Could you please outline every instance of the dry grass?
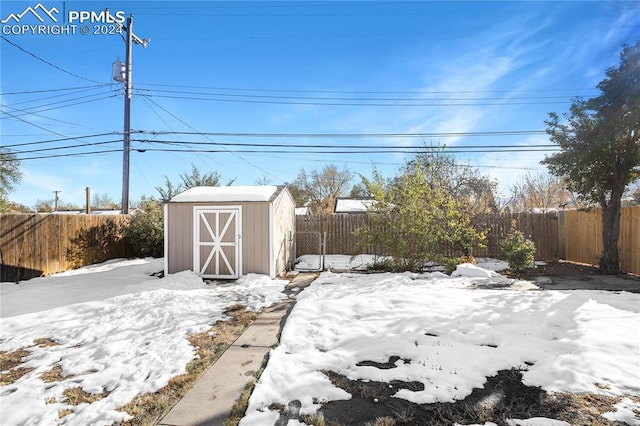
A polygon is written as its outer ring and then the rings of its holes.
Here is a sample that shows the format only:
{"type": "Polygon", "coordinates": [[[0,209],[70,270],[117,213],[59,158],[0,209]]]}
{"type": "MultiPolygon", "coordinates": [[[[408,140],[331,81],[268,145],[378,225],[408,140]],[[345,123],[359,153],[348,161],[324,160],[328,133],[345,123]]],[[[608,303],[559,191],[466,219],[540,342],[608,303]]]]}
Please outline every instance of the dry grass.
{"type": "MultiPolygon", "coordinates": [[[[87,393],[77,386],[73,388],[70,388],[63,391],[64,401],[67,405],[77,406],[77,405],[85,403],[89,404],[101,400],[110,394],[106,391],[98,394],[87,393]]],[[[73,413],[73,409],[68,408],[58,411],[58,417],[60,419],[73,413]]],[[[48,404],[57,402],[56,398],[51,398],[46,401],[48,404]]]]}
{"type": "MultiPolygon", "coordinates": [[[[204,332],[190,335],[188,337],[189,342],[196,348],[197,358],[188,363],[186,367],[187,373],[171,379],[168,384],[156,392],[140,395],[121,408],[120,411],[125,411],[134,418],[124,423],[125,426],[156,425],[185,394],[192,388],[194,384],[202,375],[224,352],[256,318],[256,313],[246,311],[243,305],[235,305],[228,308],[224,313],[230,317],[228,321],[219,321],[210,329],[204,332]]],[[[250,394],[250,390],[246,397],[247,401],[250,394]]]]}
{"type": "Polygon", "coordinates": [[[374,422],[370,423],[366,424],[368,425],[373,426],[395,426],[396,424],[395,420],[393,418],[389,417],[383,417],[379,418],[376,418],[374,422]]]}
{"type": "Polygon", "coordinates": [[[88,393],[84,391],[78,387],[73,387],[75,388],[70,388],[63,391],[63,394],[66,398],[65,402],[69,405],[75,406],[84,403],[90,404],[94,402],[98,401],[104,398],[109,395],[109,392],[103,392],[99,394],[94,394],[88,393]]]}
{"type": "Polygon", "coordinates": [[[0,351],[0,371],[7,371],[12,369],[16,367],[22,363],[22,359],[30,354],[27,350],[23,348],[19,348],[14,351],[10,352],[0,351]]]}
{"type": "Polygon", "coordinates": [[[60,344],[54,340],[53,340],[49,338],[39,338],[34,340],[34,345],[41,347],[46,347],[59,346],[60,344]]]}
{"type": "Polygon", "coordinates": [[[62,375],[62,368],[59,364],[55,364],[52,369],[42,373],[39,376],[42,381],[46,383],[63,381],[65,379],[62,375]]]}
{"type": "Polygon", "coordinates": [[[34,368],[15,368],[23,363],[22,361],[24,357],[28,356],[30,353],[22,347],[11,352],[0,351],[0,371],[6,371],[6,373],[0,373],[0,386],[5,386],[13,383],[23,376],[34,370],[34,368]]]}
{"type": "Polygon", "coordinates": [[[73,413],[73,410],[69,409],[63,409],[58,412],[58,418],[61,419],[64,417],[73,413]]]}
{"type": "Polygon", "coordinates": [[[542,402],[544,407],[553,411],[557,419],[566,421],[572,424],[579,424],[585,426],[597,426],[614,424],[601,416],[606,412],[615,411],[614,406],[623,398],[600,395],[589,393],[582,394],[564,393],[555,393],[547,395],[542,402]]]}
{"type": "MultiPolygon", "coordinates": [[[[241,395],[234,405],[234,406],[228,419],[224,421],[224,426],[237,426],[244,415],[248,406],[249,399],[255,387],[256,379],[250,381],[246,388],[241,395]]],[[[260,371],[256,376],[258,378],[261,372],[260,371]]]]}
{"type": "Polygon", "coordinates": [[[299,421],[308,425],[315,426],[326,426],[326,422],[323,414],[321,413],[316,413],[312,415],[303,415],[299,417],[299,421]]]}
{"type": "Polygon", "coordinates": [[[5,386],[13,383],[23,376],[29,373],[35,369],[33,368],[16,368],[11,370],[6,373],[0,373],[0,386],[5,386]]]}

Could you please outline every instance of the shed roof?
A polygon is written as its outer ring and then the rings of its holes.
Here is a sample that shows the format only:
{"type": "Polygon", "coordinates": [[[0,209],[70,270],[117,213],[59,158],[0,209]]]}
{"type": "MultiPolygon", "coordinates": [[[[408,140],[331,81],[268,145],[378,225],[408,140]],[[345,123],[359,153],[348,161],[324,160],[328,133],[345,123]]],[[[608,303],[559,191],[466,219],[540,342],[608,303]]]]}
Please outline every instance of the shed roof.
{"type": "Polygon", "coordinates": [[[375,203],[375,199],[369,198],[342,198],[338,197],[335,201],[334,209],[334,213],[362,213],[366,212],[373,207],[375,203]]]}
{"type": "Polygon", "coordinates": [[[173,197],[170,202],[265,202],[270,201],[276,198],[277,194],[281,191],[282,187],[274,186],[231,186],[219,187],[202,186],[189,189],[173,197]]]}

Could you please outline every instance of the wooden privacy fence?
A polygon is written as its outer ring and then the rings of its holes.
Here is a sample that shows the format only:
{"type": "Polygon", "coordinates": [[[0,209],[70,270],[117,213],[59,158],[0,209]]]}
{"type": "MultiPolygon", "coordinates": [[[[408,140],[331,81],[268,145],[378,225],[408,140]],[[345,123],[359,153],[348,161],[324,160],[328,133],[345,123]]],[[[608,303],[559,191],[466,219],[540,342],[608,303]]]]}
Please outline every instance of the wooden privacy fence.
{"type": "MultiPolygon", "coordinates": [[[[509,233],[513,220],[517,229],[534,242],[536,249],[536,260],[555,261],[562,259],[570,261],[598,265],[598,259],[602,252],[601,219],[600,209],[592,212],[567,211],[544,213],[525,213],[484,215],[474,218],[481,228],[487,230],[486,248],[474,248],[473,255],[479,257],[498,257],[498,242],[509,233]]],[[[352,232],[368,223],[367,214],[326,214],[324,215],[296,216],[296,231],[305,231],[326,232],[327,237],[326,254],[345,254],[349,255],[360,254],[357,237],[352,232]]],[[[621,267],[624,272],[640,274],[640,207],[624,207],[622,211],[619,247],[621,267]]],[[[372,247],[363,251],[370,254],[382,254],[372,247]]]]}
{"type": "MultiPolygon", "coordinates": [[[[35,214],[0,214],[0,281],[16,281],[58,272],[119,257],[132,257],[132,251],[126,242],[125,235],[130,218],[126,216],[35,214]]],[[[499,240],[508,234],[512,221],[536,246],[536,259],[550,261],[561,259],[597,265],[602,251],[600,209],[592,212],[569,211],[541,214],[514,214],[486,215],[477,218],[482,228],[488,230],[486,247],[474,249],[473,255],[480,257],[497,257],[499,240]]],[[[296,216],[296,231],[326,232],[326,254],[359,254],[357,237],[352,232],[368,223],[368,217],[364,214],[296,216]]],[[[622,209],[619,247],[622,271],[640,274],[640,207],[626,207],[622,209]]],[[[374,248],[370,247],[365,252],[375,254],[374,248]]]]}
{"type": "MultiPolygon", "coordinates": [[[[564,212],[566,254],[565,259],[572,261],[597,265],[603,249],[602,242],[602,229],[601,210],[597,209],[591,212],[568,211],[564,212]]],[[[640,274],[640,207],[623,207],[621,214],[620,229],[618,246],[621,265],[621,269],[625,272],[640,274]]]]}
{"type": "Polygon", "coordinates": [[[130,219],[129,216],[112,215],[56,214],[0,214],[0,281],[17,281],[68,270],[85,265],[119,257],[131,257],[132,253],[125,239],[126,230],[130,219]]]}
{"type": "MultiPolygon", "coordinates": [[[[487,243],[485,248],[475,248],[473,252],[474,256],[483,257],[497,257],[498,251],[498,241],[507,235],[511,229],[511,223],[515,220],[516,228],[522,231],[524,235],[533,240],[536,246],[536,260],[554,261],[559,259],[558,217],[557,213],[537,214],[520,213],[522,214],[507,214],[485,215],[480,216],[476,219],[481,229],[487,230],[487,243]]],[[[322,215],[296,216],[296,228],[297,232],[304,231],[326,232],[327,238],[326,254],[343,254],[352,255],[359,254],[363,251],[358,249],[358,238],[354,235],[354,231],[368,223],[368,216],[364,214],[326,214],[322,215]]],[[[369,254],[383,254],[379,248],[368,247],[365,251],[369,254]]]]}

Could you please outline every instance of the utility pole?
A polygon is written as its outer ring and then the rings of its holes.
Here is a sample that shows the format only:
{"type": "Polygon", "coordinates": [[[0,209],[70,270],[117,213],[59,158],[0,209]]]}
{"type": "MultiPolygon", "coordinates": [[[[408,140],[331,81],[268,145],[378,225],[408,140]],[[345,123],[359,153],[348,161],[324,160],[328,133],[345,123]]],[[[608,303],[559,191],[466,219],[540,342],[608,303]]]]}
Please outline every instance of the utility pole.
{"type": "Polygon", "coordinates": [[[55,195],[54,202],[54,211],[58,211],[59,202],[59,198],[58,194],[62,192],[62,191],[59,190],[55,190],[53,191],[55,195]]]}
{"type": "Polygon", "coordinates": [[[86,211],[86,214],[90,214],[91,212],[91,208],[90,201],[91,197],[90,196],[90,187],[86,187],[85,190],[86,211]]]}
{"type": "Polygon", "coordinates": [[[131,14],[127,20],[127,25],[121,28],[126,31],[127,35],[125,42],[126,46],[125,72],[124,81],[125,88],[124,97],[124,122],[123,145],[123,173],[122,196],[122,203],[121,208],[123,214],[129,214],[129,185],[130,179],[129,175],[130,155],[130,134],[131,130],[130,125],[130,111],[132,80],[132,46],[133,42],[142,45],[145,49],[150,39],[141,39],[133,33],[133,14],[131,14]]]}

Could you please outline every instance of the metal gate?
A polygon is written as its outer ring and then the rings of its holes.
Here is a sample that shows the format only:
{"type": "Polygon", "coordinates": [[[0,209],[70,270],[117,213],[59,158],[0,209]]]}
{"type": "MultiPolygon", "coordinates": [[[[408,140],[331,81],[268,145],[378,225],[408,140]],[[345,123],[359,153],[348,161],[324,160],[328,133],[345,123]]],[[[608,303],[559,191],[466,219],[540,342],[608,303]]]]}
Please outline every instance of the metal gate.
{"type": "Polygon", "coordinates": [[[194,207],[194,214],[194,269],[202,278],[235,279],[240,277],[241,255],[240,245],[241,211],[241,206],[225,206],[223,207],[194,207]]]}
{"type": "Polygon", "coordinates": [[[326,241],[326,233],[310,231],[301,231],[295,233],[295,247],[296,259],[295,270],[302,271],[322,271],[324,268],[326,241]]]}

